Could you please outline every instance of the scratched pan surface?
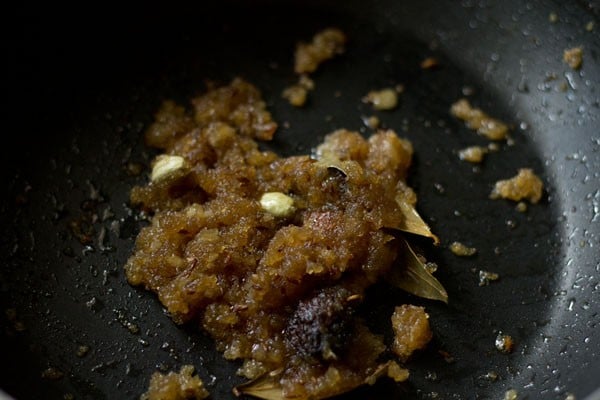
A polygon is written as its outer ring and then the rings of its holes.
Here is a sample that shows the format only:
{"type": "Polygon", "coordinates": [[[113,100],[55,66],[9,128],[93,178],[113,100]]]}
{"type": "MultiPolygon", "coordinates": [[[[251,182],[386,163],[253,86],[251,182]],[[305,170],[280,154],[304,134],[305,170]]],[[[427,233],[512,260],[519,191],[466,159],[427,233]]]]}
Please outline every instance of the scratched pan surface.
{"type": "Polygon", "coordinates": [[[6,60],[3,78],[2,184],[0,289],[2,320],[0,388],[18,399],[135,399],[144,391],[152,371],[177,369],[184,364],[194,364],[215,399],[232,399],[231,388],[242,381],[235,373],[239,363],[225,361],[215,350],[212,341],[193,326],[174,326],[153,294],[128,286],[122,269],[142,223],[127,205],[130,187],[145,182],[153,152],[143,145],[142,134],[163,98],[183,102],[203,91],[205,78],[225,83],[238,74],[259,86],[281,128],[270,147],[286,155],[308,152],[327,132],[343,127],[368,132],[360,118],[372,114],[413,142],[416,154],[410,182],[419,194],[419,209],[443,242],[438,249],[424,243],[426,251],[440,266],[438,276],[449,292],[449,305],[416,299],[383,284],[375,288],[362,311],[374,330],[390,338],[389,316],[394,306],[407,302],[426,306],[436,336],[429,348],[410,361],[411,379],[400,386],[385,381],[342,398],[467,399],[499,399],[511,387],[528,399],[564,399],[570,392],[580,399],[593,392],[600,381],[599,341],[600,156],[599,85],[600,28],[597,5],[583,2],[390,1],[357,2],[262,2],[249,7],[242,4],[169,10],[159,8],[75,10],[36,9],[20,9],[4,14],[2,51],[6,60]],[[290,107],[279,95],[294,80],[291,57],[296,42],[331,24],[342,28],[350,38],[345,55],[323,65],[313,77],[317,86],[304,110],[290,107]],[[487,143],[449,115],[449,104],[462,96],[513,126],[513,145],[503,144],[478,167],[459,161],[456,152],[469,145],[487,143]],[[522,214],[512,203],[487,199],[494,181],[514,175],[520,167],[531,167],[545,180],[545,199],[522,214]],[[397,110],[377,113],[359,101],[370,89],[404,84],[397,110]],[[582,70],[573,72],[561,61],[563,49],[579,45],[585,49],[582,70]],[[474,258],[456,258],[445,247],[455,239],[478,248],[474,258]],[[501,354],[493,347],[498,331],[511,335],[516,344],[513,354],[501,354]],[[499,281],[480,288],[477,274],[480,269],[500,273],[499,281]],[[440,67],[423,71],[418,64],[428,56],[438,59],[440,67]],[[92,240],[84,245],[74,233],[76,225],[92,240]],[[146,165],[141,175],[130,175],[127,165],[146,165]],[[40,378],[49,367],[63,375],[57,379],[40,378]]]}

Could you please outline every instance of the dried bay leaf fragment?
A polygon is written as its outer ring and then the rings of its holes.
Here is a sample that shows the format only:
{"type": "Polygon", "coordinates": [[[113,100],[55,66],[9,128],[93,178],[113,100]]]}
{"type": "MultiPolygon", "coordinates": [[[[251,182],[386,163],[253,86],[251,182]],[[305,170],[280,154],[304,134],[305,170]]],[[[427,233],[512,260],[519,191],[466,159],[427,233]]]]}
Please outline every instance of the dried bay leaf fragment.
{"type": "Polygon", "coordinates": [[[432,233],[430,228],[424,221],[413,206],[404,201],[400,196],[397,196],[396,201],[403,216],[402,222],[397,226],[389,226],[386,228],[396,229],[405,232],[434,239],[434,244],[439,244],[439,239],[436,235],[432,233]]]}
{"type": "Polygon", "coordinates": [[[443,301],[444,303],[448,303],[448,296],[446,290],[442,285],[428,270],[424,261],[420,259],[405,240],[400,238],[400,249],[397,263],[399,264],[397,268],[393,268],[389,275],[389,278],[392,284],[409,293],[424,298],[443,301]]]}

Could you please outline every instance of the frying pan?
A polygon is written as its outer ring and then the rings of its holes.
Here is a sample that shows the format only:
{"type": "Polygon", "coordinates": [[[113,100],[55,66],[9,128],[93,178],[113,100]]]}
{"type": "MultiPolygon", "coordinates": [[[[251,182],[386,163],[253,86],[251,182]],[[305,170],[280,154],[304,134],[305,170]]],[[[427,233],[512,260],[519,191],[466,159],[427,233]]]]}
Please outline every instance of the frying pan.
{"type": "Polygon", "coordinates": [[[404,385],[383,381],[341,398],[498,399],[509,389],[517,389],[520,398],[543,399],[586,398],[600,385],[600,290],[600,158],[599,83],[600,27],[598,3],[580,1],[377,1],[368,2],[264,1],[251,3],[235,2],[167,8],[125,6],[83,10],[25,6],[4,12],[2,51],[4,55],[2,177],[3,181],[0,288],[2,320],[0,388],[17,399],[42,398],[134,399],[145,391],[151,372],[177,370],[182,364],[193,364],[215,399],[232,399],[231,388],[243,380],[234,373],[240,364],[223,360],[210,339],[193,325],[174,326],[153,294],[128,286],[122,268],[134,245],[135,234],[147,222],[128,206],[128,190],[147,181],[147,168],[137,175],[135,169],[147,165],[155,153],[143,145],[143,132],[162,100],[170,98],[184,104],[204,89],[205,78],[224,84],[238,74],[260,87],[280,127],[273,142],[264,146],[286,155],[309,152],[329,131],[343,127],[369,133],[360,116],[374,115],[414,143],[416,155],[409,182],[419,194],[419,210],[442,240],[442,247],[419,243],[439,267],[438,278],[449,291],[449,305],[417,299],[383,283],[373,289],[361,312],[374,331],[390,340],[389,317],[395,305],[409,302],[427,307],[436,339],[407,364],[412,376],[404,385]],[[345,55],[327,63],[313,76],[316,86],[305,109],[294,109],[280,97],[281,89],[294,82],[292,56],[295,43],[328,26],[340,26],[350,38],[345,55]],[[474,104],[512,125],[512,144],[503,144],[478,167],[459,161],[456,151],[469,145],[487,143],[449,115],[449,105],[465,95],[474,104]],[[522,166],[534,169],[545,182],[544,200],[521,214],[512,203],[487,198],[494,182],[514,175],[522,166]],[[399,84],[406,87],[396,111],[376,112],[359,100],[370,90],[399,84]],[[583,68],[575,72],[562,62],[563,49],[584,46],[583,68]],[[455,239],[479,249],[474,258],[457,258],[445,248],[455,239]],[[511,334],[516,344],[512,354],[498,353],[493,344],[498,333],[511,334]],[[479,287],[479,270],[498,272],[500,280],[479,287]],[[438,59],[438,68],[422,69],[418,64],[428,56],[438,59]]]}

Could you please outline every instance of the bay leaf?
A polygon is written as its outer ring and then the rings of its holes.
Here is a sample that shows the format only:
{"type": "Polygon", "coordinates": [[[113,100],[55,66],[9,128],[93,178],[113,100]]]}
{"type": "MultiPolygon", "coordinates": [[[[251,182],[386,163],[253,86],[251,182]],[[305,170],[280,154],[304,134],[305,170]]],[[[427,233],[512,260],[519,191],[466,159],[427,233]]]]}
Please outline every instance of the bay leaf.
{"type": "Polygon", "coordinates": [[[257,378],[237,386],[233,389],[233,393],[237,396],[244,394],[267,400],[282,400],[288,398],[283,396],[283,390],[280,383],[280,379],[285,369],[281,368],[262,375],[257,378]]]}
{"type": "Polygon", "coordinates": [[[426,237],[433,239],[435,245],[439,245],[439,239],[436,235],[432,233],[430,228],[424,221],[413,206],[409,204],[398,196],[397,195],[396,200],[403,217],[402,221],[399,226],[391,227],[392,226],[386,228],[390,228],[413,234],[426,237]]]}
{"type": "Polygon", "coordinates": [[[343,394],[355,389],[360,386],[365,385],[373,385],[380,377],[387,376],[397,382],[405,381],[409,376],[408,371],[400,366],[394,361],[388,361],[381,364],[360,383],[355,386],[341,386],[338,391],[335,391],[324,396],[314,396],[306,397],[302,396],[288,397],[284,396],[280,381],[284,369],[282,368],[272,371],[252,380],[238,386],[233,389],[233,393],[237,396],[244,395],[248,395],[256,397],[260,399],[269,400],[321,400],[343,394]]]}
{"type": "Polygon", "coordinates": [[[442,284],[427,270],[425,263],[413,250],[405,239],[398,237],[400,246],[396,262],[398,265],[390,271],[389,278],[390,282],[395,286],[407,292],[419,297],[441,301],[448,304],[448,296],[446,291],[442,284]]]}

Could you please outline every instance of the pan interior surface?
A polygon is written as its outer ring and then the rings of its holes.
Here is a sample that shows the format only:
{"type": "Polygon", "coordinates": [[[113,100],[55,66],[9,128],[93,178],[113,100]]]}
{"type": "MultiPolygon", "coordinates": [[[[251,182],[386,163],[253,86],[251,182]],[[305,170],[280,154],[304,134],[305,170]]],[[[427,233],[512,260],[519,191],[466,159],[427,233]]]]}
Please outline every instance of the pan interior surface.
{"type": "Polygon", "coordinates": [[[13,61],[4,86],[14,95],[9,128],[15,135],[2,150],[6,195],[2,203],[0,297],[3,303],[0,387],[16,398],[133,398],[145,391],[151,372],[176,370],[183,364],[193,364],[215,399],[235,398],[230,389],[243,381],[235,372],[240,364],[224,360],[212,343],[195,325],[175,326],[152,294],[128,285],[122,268],[132,250],[137,232],[147,222],[127,204],[130,187],[145,182],[154,152],[143,145],[143,133],[163,99],[173,99],[182,104],[204,90],[206,78],[224,84],[240,75],[260,88],[280,128],[267,147],[285,155],[309,153],[330,131],[344,127],[369,134],[361,119],[373,115],[413,143],[416,157],[409,182],[419,195],[418,209],[443,242],[439,248],[419,243],[439,266],[437,276],[449,292],[449,305],[417,299],[382,283],[372,289],[362,311],[373,330],[391,340],[389,317],[397,304],[410,303],[426,306],[435,336],[431,346],[408,363],[412,378],[401,386],[385,381],[349,394],[342,398],[502,398],[507,389],[516,389],[523,398],[565,398],[570,392],[581,398],[593,391],[599,379],[598,288],[600,133],[598,93],[598,34],[573,21],[597,21],[597,9],[546,2],[404,2],[377,1],[368,8],[360,3],[235,3],[192,10],[124,10],[117,16],[100,10],[100,23],[45,18],[44,10],[19,10],[25,23],[4,46],[13,61]],[[282,89],[296,81],[291,67],[295,44],[327,26],[339,26],[350,38],[345,54],[323,65],[313,76],[316,86],[304,108],[296,110],[280,97],[282,89]],[[450,104],[463,97],[512,126],[511,143],[502,143],[479,167],[458,160],[457,151],[468,146],[489,144],[449,114],[450,104]],[[514,176],[519,168],[531,168],[541,176],[547,188],[542,202],[518,213],[514,203],[487,198],[495,181],[514,176]],[[394,111],[375,111],[360,100],[368,91],[403,84],[399,106],[394,111]],[[584,66],[575,72],[561,62],[564,48],[584,46],[584,66]],[[455,240],[478,248],[474,258],[457,258],[446,249],[455,240]],[[499,332],[513,336],[516,344],[513,354],[500,354],[493,345],[499,332]],[[500,280],[480,287],[478,271],[498,272],[500,280]],[[419,64],[432,56],[438,67],[424,70],[419,64]],[[130,174],[133,164],[147,167],[141,175],[130,174]],[[560,20],[552,24],[547,18],[554,12],[560,20]]]}

